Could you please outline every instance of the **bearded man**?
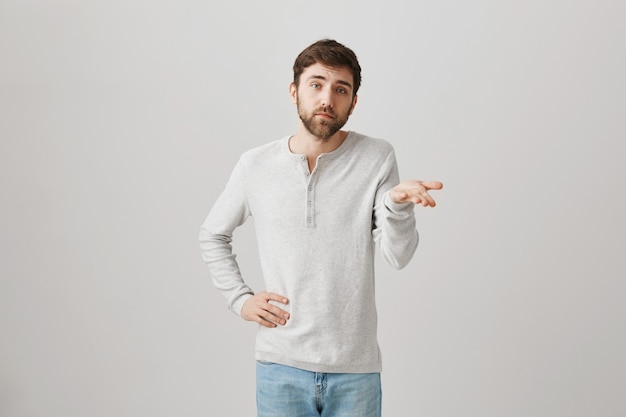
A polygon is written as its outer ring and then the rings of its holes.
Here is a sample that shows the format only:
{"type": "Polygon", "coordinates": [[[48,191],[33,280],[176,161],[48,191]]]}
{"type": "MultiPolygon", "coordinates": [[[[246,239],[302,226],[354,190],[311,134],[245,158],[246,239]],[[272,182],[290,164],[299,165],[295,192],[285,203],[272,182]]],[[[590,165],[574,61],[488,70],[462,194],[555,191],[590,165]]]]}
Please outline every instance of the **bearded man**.
{"type": "Polygon", "coordinates": [[[228,308],[245,320],[258,323],[255,351],[257,378],[257,407],[259,417],[300,416],[381,417],[381,356],[377,338],[377,318],[374,287],[374,260],[377,247],[386,262],[398,269],[408,265],[418,245],[414,206],[435,207],[435,202],[428,191],[441,189],[443,185],[437,181],[400,180],[394,150],[388,141],[341,129],[356,107],[361,77],[361,68],[353,51],[334,40],[323,39],[305,48],[295,60],[290,95],[300,117],[297,132],[246,152],[240,157],[222,194],[217,198],[200,231],[201,252],[217,288],[226,297],[228,308]],[[254,220],[265,290],[256,293],[245,283],[231,246],[233,233],[250,215],[254,220]]]}

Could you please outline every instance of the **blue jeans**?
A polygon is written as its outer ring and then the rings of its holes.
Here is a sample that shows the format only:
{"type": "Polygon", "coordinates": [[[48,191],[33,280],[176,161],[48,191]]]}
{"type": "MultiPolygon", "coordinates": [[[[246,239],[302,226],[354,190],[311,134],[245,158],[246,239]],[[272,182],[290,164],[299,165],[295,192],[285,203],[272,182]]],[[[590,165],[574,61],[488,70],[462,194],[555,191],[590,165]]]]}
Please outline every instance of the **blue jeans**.
{"type": "Polygon", "coordinates": [[[352,374],[346,373],[322,373],[308,371],[279,364],[257,361],[256,370],[257,404],[258,417],[381,417],[381,381],[379,373],[352,374]]]}

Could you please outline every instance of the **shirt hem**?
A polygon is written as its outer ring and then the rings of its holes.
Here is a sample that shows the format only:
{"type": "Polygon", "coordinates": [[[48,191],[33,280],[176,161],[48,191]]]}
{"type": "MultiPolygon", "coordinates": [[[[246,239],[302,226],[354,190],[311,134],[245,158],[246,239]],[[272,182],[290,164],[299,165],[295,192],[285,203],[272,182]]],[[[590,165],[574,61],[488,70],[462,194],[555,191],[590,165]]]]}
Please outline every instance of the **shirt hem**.
{"type": "Polygon", "coordinates": [[[266,352],[255,352],[255,359],[258,361],[271,362],[313,372],[336,373],[380,373],[382,370],[382,362],[368,363],[331,365],[327,364],[314,363],[305,361],[301,361],[283,357],[279,355],[266,352]]]}

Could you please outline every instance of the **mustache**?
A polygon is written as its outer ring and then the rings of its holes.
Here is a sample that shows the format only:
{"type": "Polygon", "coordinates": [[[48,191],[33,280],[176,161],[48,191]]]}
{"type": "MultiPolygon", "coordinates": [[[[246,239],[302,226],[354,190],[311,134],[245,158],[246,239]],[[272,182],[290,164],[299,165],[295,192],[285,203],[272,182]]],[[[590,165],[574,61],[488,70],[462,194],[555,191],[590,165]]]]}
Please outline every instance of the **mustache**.
{"type": "Polygon", "coordinates": [[[316,109],[315,113],[325,113],[329,114],[333,116],[336,116],[336,114],[335,110],[331,107],[325,106],[319,107],[321,108],[316,109]]]}

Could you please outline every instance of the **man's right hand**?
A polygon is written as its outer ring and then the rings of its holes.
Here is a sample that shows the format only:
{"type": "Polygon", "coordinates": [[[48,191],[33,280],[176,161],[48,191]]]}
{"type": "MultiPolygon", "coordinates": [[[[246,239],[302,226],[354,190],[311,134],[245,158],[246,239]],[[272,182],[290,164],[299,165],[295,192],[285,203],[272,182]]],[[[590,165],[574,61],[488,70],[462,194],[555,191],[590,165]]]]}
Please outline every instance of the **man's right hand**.
{"type": "Polygon", "coordinates": [[[266,327],[273,328],[279,325],[285,325],[290,316],[289,313],[274,305],[269,303],[269,301],[275,301],[282,304],[288,304],[288,298],[274,293],[262,292],[251,297],[245,302],[241,310],[241,317],[246,320],[256,322],[266,327]]]}

